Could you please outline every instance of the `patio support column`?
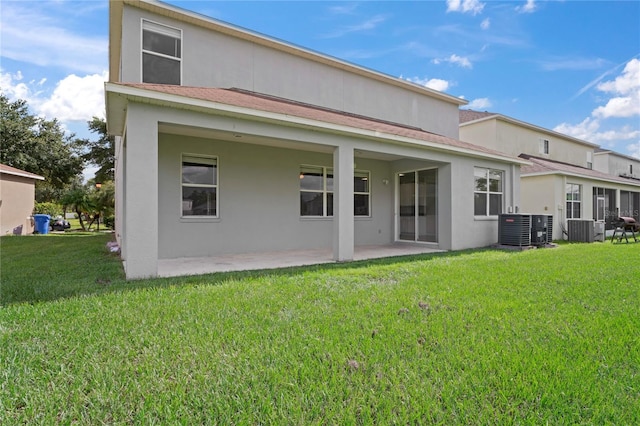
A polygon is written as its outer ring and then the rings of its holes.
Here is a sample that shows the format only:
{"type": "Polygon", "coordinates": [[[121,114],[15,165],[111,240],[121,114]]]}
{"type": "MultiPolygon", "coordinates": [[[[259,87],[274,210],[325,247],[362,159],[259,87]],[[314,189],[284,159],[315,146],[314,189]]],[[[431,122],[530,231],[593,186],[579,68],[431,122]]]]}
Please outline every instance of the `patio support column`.
{"type": "Polygon", "coordinates": [[[123,235],[126,251],[124,251],[125,271],[127,279],[136,279],[157,276],[158,262],[158,125],[153,113],[153,109],[141,104],[130,103],[127,112],[126,145],[126,153],[124,165],[125,187],[123,235]]]}
{"type": "Polygon", "coordinates": [[[334,170],[334,197],[333,202],[334,216],[333,221],[334,225],[333,234],[333,254],[334,260],[340,262],[353,260],[354,252],[354,203],[353,199],[354,185],[353,177],[354,175],[354,150],[352,146],[348,145],[342,145],[335,148],[333,156],[334,170]]]}

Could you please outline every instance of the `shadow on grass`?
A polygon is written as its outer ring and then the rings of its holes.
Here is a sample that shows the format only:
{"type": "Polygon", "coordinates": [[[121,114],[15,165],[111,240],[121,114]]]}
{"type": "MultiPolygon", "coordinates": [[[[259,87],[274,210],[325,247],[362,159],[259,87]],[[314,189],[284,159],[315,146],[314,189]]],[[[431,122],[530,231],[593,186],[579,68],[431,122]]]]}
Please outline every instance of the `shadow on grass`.
{"type": "MultiPolygon", "coordinates": [[[[455,257],[494,249],[488,248],[392,257],[342,263],[333,263],[272,269],[226,272],[199,275],[126,281],[121,261],[118,254],[110,253],[105,244],[113,238],[110,234],[73,233],[18,237],[10,236],[0,238],[0,305],[46,302],[71,297],[86,296],[141,289],[188,285],[216,285],[233,280],[250,280],[265,277],[289,276],[310,273],[365,268],[374,266],[397,265],[438,258],[455,257]]],[[[505,251],[505,253],[517,253],[517,251],[505,251]]]]}

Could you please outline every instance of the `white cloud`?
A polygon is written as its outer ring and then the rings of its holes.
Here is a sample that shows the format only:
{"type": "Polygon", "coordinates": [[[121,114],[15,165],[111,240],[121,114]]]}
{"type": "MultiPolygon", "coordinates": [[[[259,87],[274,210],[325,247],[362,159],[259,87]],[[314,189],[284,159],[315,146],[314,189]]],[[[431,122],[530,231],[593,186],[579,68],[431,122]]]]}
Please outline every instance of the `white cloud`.
{"type": "Polygon", "coordinates": [[[491,101],[487,98],[478,98],[473,100],[464,108],[480,110],[485,110],[491,107],[492,105],[491,101]]]}
{"type": "Polygon", "coordinates": [[[62,121],[85,121],[90,120],[92,116],[105,117],[104,90],[104,83],[107,79],[107,72],[101,74],[94,74],[81,77],[71,74],[59,82],[56,86],[51,97],[42,102],[39,107],[40,113],[48,117],[55,117],[62,121]]]}
{"type": "Polygon", "coordinates": [[[22,82],[23,78],[22,73],[19,71],[14,74],[6,73],[2,73],[0,68],[0,88],[3,94],[11,100],[22,99],[27,100],[29,95],[30,89],[27,83],[22,82]]]}
{"type": "Polygon", "coordinates": [[[445,80],[434,78],[430,79],[417,77],[407,78],[405,79],[409,81],[428,88],[440,91],[446,91],[450,87],[450,83],[445,80]]]}
{"type": "Polygon", "coordinates": [[[640,140],[639,142],[632,144],[631,144],[626,147],[629,154],[630,155],[636,158],[640,159],[640,140]]]}
{"type": "Polygon", "coordinates": [[[491,19],[487,18],[483,20],[480,25],[481,29],[486,30],[490,28],[490,20],[491,19]]]}
{"type": "Polygon", "coordinates": [[[618,117],[632,117],[640,114],[640,60],[634,59],[627,63],[622,73],[615,80],[603,82],[597,85],[597,89],[603,92],[611,94],[615,96],[609,100],[606,105],[598,107],[593,111],[592,116],[603,118],[618,117]]]}
{"type": "Polygon", "coordinates": [[[373,30],[380,24],[387,20],[387,16],[383,15],[377,15],[361,23],[345,27],[324,35],[323,38],[338,38],[350,33],[373,30]]]}
{"type": "Polygon", "coordinates": [[[107,37],[87,36],[74,33],[65,28],[56,15],[48,15],[45,10],[48,4],[43,2],[43,7],[34,7],[35,3],[31,2],[3,2],[0,17],[0,23],[2,43],[2,57],[45,67],[57,67],[78,72],[94,73],[100,72],[107,67],[108,41],[107,37]]]}
{"type": "Polygon", "coordinates": [[[11,100],[22,99],[26,101],[33,112],[48,119],[57,118],[61,123],[79,121],[88,121],[94,116],[105,117],[104,92],[104,83],[107,79],[107,73],[87,75],[82,78],[73,74],[69,75],[57,83],[55,88],[50,95],[45,94],[42,85],[45,79],[26,83],[22,81],[22,76],[20,72],[13,74],[0,72],[0,80],[2,92],[11,100]]]}
{"type": "Polygon", "coordinates": [[[474,15],[481,13],[485,5],[485,4],[477,0],[447,0],[447,12],[453,12],[470,13],[474,15]]]}
{"type": "MultiPolygon", "coordinates": [[[[614,72],[619,66],[603,74],[581,89],[574,98],[595,86],[598,91],[611,95],[605,105],[599,106],[592,111],[591,116],[586,118],[580,123],[574,125],[567,123],[562,123],[555,127],[554,130],[580,139],[614,148],[622,149],[621,142],[640,138],[640,124],[635,119],[632,124],[602,130],[601,126],[606,128],[606,120],[610,118],[622,119],[640,116],[640,60],[634,58],[627,62],[622,72],[613,80],[601,81],[607,76],[614,72]]],[[[630,154],[639,157],[640,142],[625,145],[630,154]]]]}
{"type": "Polygon", "coordinates": [[[580,123],[575,125],[567,123],[562,123],[555,127],[553,130],[579,139],[598,144],[609,145],[614,142],[622,140],[628,140],[640,137],[640,130],[625,126],[615,130],[600,130],[602,124],[600,119],[588,117],[580,123]]]}
{"type": "Polygon", "coordinates": [[[351,14],[357,9],[358,5],[357,3],[353,3],[353,4],[329,7],[329,11],[334,14],[342,15],[347,14],[345,15],[351,14]]]}
{"type": "Polygon", "coordinates": [[[533,13],[537,8],[537,4],[536,6],[535,0],[527,0],[525,5],[516,7],[515,10],[521,13],[533,13]]]}
{"type": "Polygon", "coordinates": [[[439,59],[437,58],[432,60],[433,63],[437,65],[443,62],[447,62],[458,65],[463,68],[472,68],[472,64],[470,60],[466,57],[462,57],[455,54],[453,54],[446,58],[439,59]]]}

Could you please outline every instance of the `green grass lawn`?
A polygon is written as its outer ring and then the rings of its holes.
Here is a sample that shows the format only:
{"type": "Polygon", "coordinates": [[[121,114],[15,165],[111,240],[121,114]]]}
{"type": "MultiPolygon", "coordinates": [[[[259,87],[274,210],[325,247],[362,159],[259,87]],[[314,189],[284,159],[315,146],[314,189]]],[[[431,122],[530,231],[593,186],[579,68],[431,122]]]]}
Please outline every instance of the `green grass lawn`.
{"type": "Polygon", "coordinates": [[[62,235],[1,238],[0,245],[0,424],[337,424],[640,424],[640,244],[565,244],[557,248],[519,252],[480,250],[304,268],[125,282],[118,258],[104,249],[109,235],[62,235]]]}

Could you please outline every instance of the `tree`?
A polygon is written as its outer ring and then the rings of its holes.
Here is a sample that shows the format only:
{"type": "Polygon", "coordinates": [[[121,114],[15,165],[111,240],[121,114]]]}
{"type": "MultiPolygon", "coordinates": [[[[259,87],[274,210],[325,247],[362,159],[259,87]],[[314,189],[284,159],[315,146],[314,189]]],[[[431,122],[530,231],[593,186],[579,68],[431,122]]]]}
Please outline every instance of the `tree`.
{"type": "Polygon", "coordinates": [[[85,231],[86,227],[84,223],[84,218],[88,218],[89,214],[94,210],[94,205],[90,191],[88,186],[75,186],[69,189],[62,197],[60,201],[63,205],[65,211],[69,207],[75,211],[78,217],[80,225],[83,231],[85,231]]]}
{"type": "Polygon", "coordinates": [[[73,135],[66,135],[57,119],[49,120],[30,114],[26,101],[22,100],[11,102],[4,94],[0,93],[0,140],[2,144],[0,151],[0,163],[43,176],[46,180],[36,182],[36,192],[41,198],[36,197],[38,202],[50,201],[59,195],[59,191],[70,185],[82,173],[84,161],[79,155],[72,140],[73,135]]]}
{"type": "Polygon", "coordinates": [[[89,130],[98,135],[98,139],[94,141],[87,139],[77,139],[76,142],[79,148],[83,150],[82,158],[89,163],[99,167],[95,174],[95,182],[100,183],[114,180],[115,149],[113,137],[108,136],[106,122],[104,119],[95,116],[88,123],[89,130]]]}

